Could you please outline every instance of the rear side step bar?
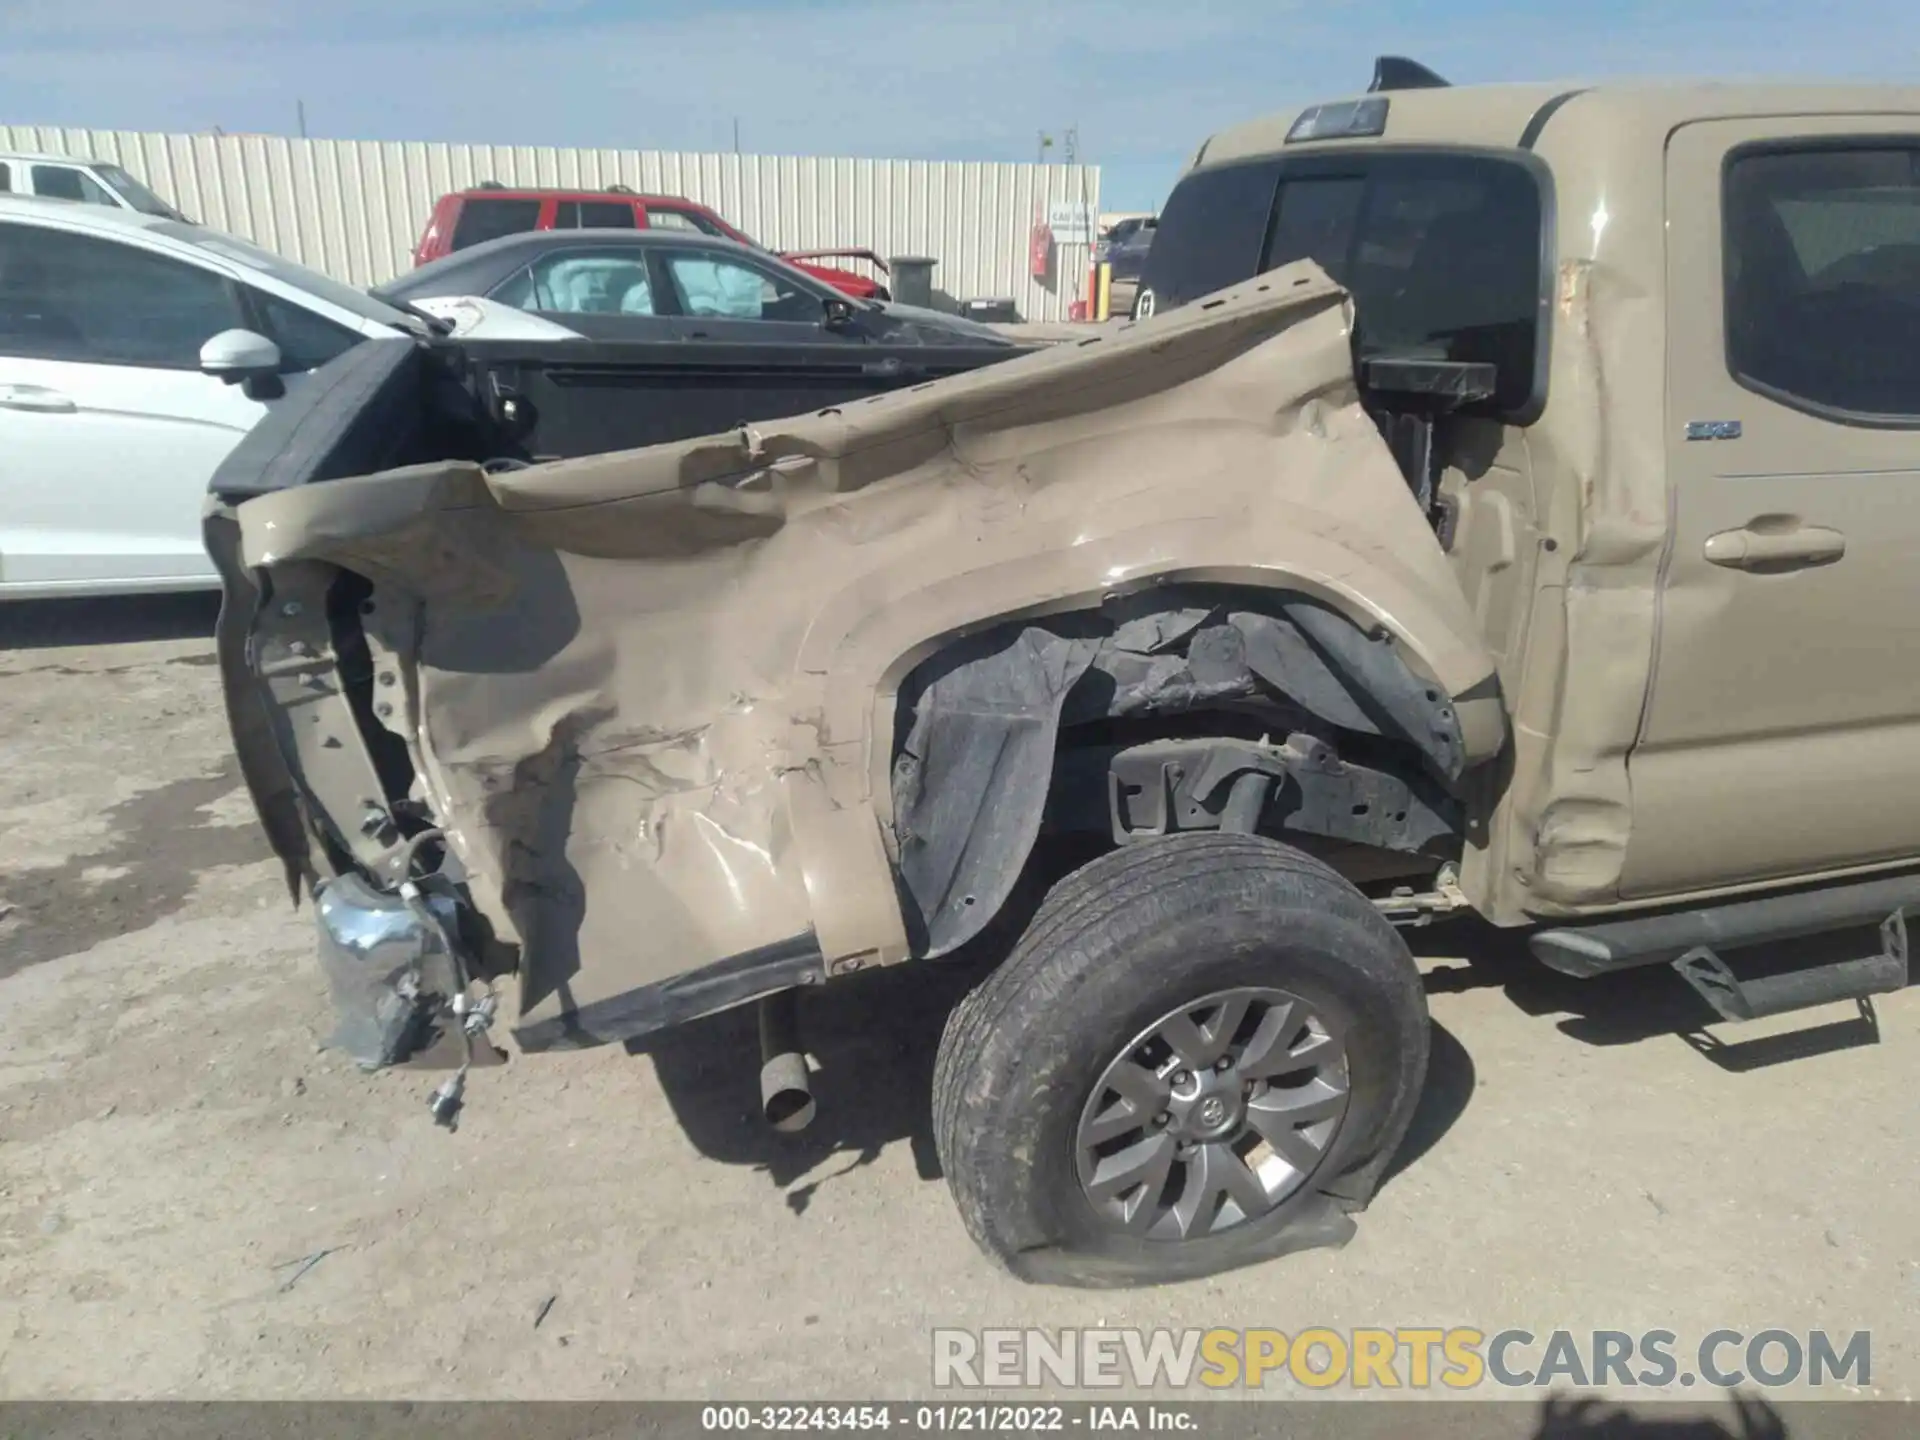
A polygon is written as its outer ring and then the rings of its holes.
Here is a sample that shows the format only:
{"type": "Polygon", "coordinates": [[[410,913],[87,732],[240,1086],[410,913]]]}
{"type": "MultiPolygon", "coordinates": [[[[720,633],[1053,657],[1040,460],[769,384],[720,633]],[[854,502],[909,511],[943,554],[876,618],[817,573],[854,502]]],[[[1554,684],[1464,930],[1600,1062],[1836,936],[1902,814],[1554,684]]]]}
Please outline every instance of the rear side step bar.
{"type": "Polygon", "coordinates": [[[1628,969],[1668,963],[1720,1016],[1729,1021],[1750,1020],[1838,1000],[1860,999],[1905,988],[1909,977],[1904,911],[1920,902],[1920,875],[1910,875],[1695,910],[1538,932],[1529,941],[1534,956],[1550,968],[1581,979],[1628,969]],[[1863,926],[1879,921],[1882,953],[1741,981],[1717,952],[1863,926]]]}
{"type": "Polygon", "coordinates": [[[1577,978],[1589,978],[1623,969],[1673,963],[1695,948],[1737,948],[1877,923],[1898,910],[1920,907],[1920,874],[1732,903],[1714,908],[1624,919],[1588,926],[1540,931],[1528,942],[1535,957],[1550,968],[1577,978]]]}
{"type": "Polygon", "coordinates": [[[1741,981],[1712,949],[1700,946],[1673,963],[1675,969],[1724,1021],[1744,1021],[1762,1018],[1839,1000],[1860,999],[1904,989],[1910,980],[1904,911],[1895,911],[1881,924],[1881,954],[1817,965],[1762,978],[1741,981]]]}

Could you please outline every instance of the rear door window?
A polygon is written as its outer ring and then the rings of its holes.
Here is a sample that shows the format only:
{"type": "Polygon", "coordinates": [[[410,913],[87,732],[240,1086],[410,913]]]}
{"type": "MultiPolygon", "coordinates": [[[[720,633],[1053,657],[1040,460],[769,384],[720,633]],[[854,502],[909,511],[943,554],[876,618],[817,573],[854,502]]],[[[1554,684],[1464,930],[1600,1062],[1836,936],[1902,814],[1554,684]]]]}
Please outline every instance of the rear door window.
{"type": "Polygon", "coordinates": [[[463,201],[451,242],[451,249],[457,250],[512,234],[524,233],[538,228],[541,204],[538,199],[513,199],[468,196],[463,201]]]}
{"type": "Polygon", "coordinates": [[[1785,403],[1841,419],[1920,420],[1920,139],[1910,143],[1822,145],[1735,153],[1725,169],[1723,204],[1727,359],[1734,378],[1785,403]]]}
{"type": "Polygon", "coordinates": [[[0,162],[0,193],[11,193],[11,175],[9,166],[5,162],[0,162]]]}

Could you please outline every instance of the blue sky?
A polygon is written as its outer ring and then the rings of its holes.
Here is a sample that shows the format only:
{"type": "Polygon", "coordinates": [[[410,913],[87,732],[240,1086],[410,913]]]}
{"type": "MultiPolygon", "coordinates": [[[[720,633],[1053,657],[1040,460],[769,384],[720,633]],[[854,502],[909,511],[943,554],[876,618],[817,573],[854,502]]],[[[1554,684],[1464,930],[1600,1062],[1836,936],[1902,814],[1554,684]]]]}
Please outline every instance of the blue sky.
{"type": "Polygon", "coordinates": [[[1797,75],[1920,81],[1920,0],[1664,0],[1614,0],[1580,8],[1553,0],[1400,0],[1185,0],[545,0],[512,9],[475,0],[0,0],[0,121],[128,129],[293,132],[298,99],[314,136],[707,150],[731,149],[736,118],[745,151],[945,159],[1034,159],[1037,133],[1078,126],[1083,156],[1102,165],[1105,209],[1154,207],[1197,142],[1219,125],[1363,87],[1377,52],[1409,53],[1457,81],[1604,77],[1619,74],[1797,75]]]}

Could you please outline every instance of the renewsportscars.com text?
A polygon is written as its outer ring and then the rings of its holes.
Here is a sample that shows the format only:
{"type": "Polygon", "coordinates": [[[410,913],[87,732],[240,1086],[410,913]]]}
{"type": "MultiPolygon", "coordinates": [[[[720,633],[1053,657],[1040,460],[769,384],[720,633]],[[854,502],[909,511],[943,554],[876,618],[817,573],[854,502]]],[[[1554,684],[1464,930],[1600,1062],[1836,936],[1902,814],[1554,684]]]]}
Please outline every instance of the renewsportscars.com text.
{"type": "Polygon", "coordinates": [[[1392,1390],[1567,1387],[1705,1387],[1866,1386],[1871,1382],[1871,1332],[1716,1329],[1692,1343],[1667,1330],[1531,1331],[1511,1328],[1489,1333],[1472,1327],[1309,1328],[1290,1335],[1274,1329],[1061,1329],[934,1330],[932,1383],[939,1389],[1014,1389],[1026,1387],[1259,1388],[1270,1380],[1318,1389],[1392,1390]]]}

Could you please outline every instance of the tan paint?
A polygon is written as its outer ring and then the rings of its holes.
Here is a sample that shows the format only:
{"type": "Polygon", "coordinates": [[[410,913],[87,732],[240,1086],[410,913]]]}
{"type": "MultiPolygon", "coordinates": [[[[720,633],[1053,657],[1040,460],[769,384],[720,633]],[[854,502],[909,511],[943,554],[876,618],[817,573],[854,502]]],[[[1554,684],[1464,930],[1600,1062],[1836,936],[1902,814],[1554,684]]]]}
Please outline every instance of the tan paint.
{"type": "Polygon", "coordinates": [[[1837,424],[1743,387],[1727,371],[1722,307],[1685,304],[1684,296],[1718,292],[1722,258],[1718,208],[1682,203],[1692,193],[1717,195],[1722,159],[1733,146],[1790,135],[1914,134],[1914,116],[1849,115],[1702,122],[1678,129],[1668,146],[1671,224],[1669,338],[1673,422],[1666,428],[1673,529],[1661,580],[1658,657],[1640,740],[1631,763],[1638,821],[1623,882],[1631,895],[1795,876],[1837,864],[1864,865],[1911,856],[1917,829],[1910,797],[1920,776],[1920,671],[1903,659],[1920,606],[1920,445],[1913,431],[1837,424]],[[1845,549],[1834,563],[1777,573],[1726,568],[1707,557],[1737,538],[1805,526],[1828,530],[1845,549]],[[1687,442],[1680,429],[1687,419],[1738,419],[1744,432],[1736,441],[1687,442]]]}
{"type": "MultiPolygon", "coordinates": [[[[1892,626],[1912,607],[1888,604],[1867,568],[1904,594],[1905,576],[1886,577],[1891,558],[1837,570],[1801,587],[1818,600],[1816,623],[1720,627],[1734,596],[1783,579],[1719,570],[1698,557],[1708,516],[1741,526],[1753,507],[1677,469],[1688,448],[1676,438],[1693,405],[1727,405],[1720,313],[1718,167],[1730,137],[1920,131],[1920,90],[1898,87],[1692,83],[1583,85],[1582,81],[1393,92],[1383,137],[1285,145],[1297,109],[1247,122],[1211,136],[1189,169],[1287,153],[1413,145],[1466,145],[1511,150],[1546,103],[1564,97],[1533,148],[1553,177],[1556,211],[1549,403],[1533,426],[1507,434],[1483,475],[1453,466],[1443,490],[1464,502],[1453,558],[1498,670],[1514,733],[1510,753],[1471,783],[1475,805],[1462,866],[1462,889],[1498,924],[1733,892],[1791,876],[1849,873],[1920,853],[1920,837],[1884,780],[1905,770],[1860,764],[1869,747],[1913,754],[1904,676],[1853,674],[1830,641],[1864,605],[1892,626]],[[1871,734],[1823,724],[1809,700],[1781,722],[1816,727],[1796,740],[1757,736],[1714,752],[1714,715],[1739,711],[1761,725],[1778,699],[1737,683],[1806,645],[1825,651],[1815,673],[1839,710],[1865,685],[1871,734]],[[1756,778],[1795,765],[1795,823],[1779,824],[1780,788],[1756,778]],[[1689,128],[1722,136],[1699,149],[1681,142],[1669,200],[1669,142],[1689,128]],[[1662,583],[1670,542],[1685,546],[1686,560],[1662,583]],[[1637,794],[1628,769],[1648,720],[1637,794]],[[1701,806],[1726,818],[1702,844],[1701,806]],[[1707,393],[1677,381],[1681,357],[1707,393]],[[1719,664],[1690,668],[1693,649],[1719,664]]],[[[1793,446],[1806,476],[1850,475],[1848,499],[1807,506],[1809,523],[1839,503],[1858,529],[1864,506],[1892,506],[1878,534],[1906,537],[1912,434],[1813,423],[1738,391],[1768,444],[1793,446]]],[[[1752,434],[1709,458],[1767,452],[1752,434]]]]}
{"type": "MultiPolygon", "coordinates": [[[[952,636],[1016,615],[1050,613],[1175,580],[1222,580],[1308,592],[1398,636],[1409,664],[1459,697],[1493,671],[1447,560],[1354,392],[1344,294],[1307,264],[1142,326],[1123,326],[943,383],[718,437],[492,476],[455,463],[262,497],[239,508],[247,563],[331,560],[376,581],[374,627],[407,668],[418,708],[394,714],[491,922],[525,940],[525,885],[583,892],[578,942],[539,939],[522,986],[527,1018],[589,1002],[814,929],[830,963],[897,961],[907,950],[885,842],[895,689],[913,664],[952,636]],[[423,601],[418,646],[383,617],[423,601]]],[[[1489,758],[1504,740],[1496,700],[1462,708],[1473,759],[1489,758]]]]}
{"type": "MultiPolygon", "coordinates": [[[[377,582],[376,642],[407,670],[408,705],[393,716],[474,880],[475,901],[507,936],[521,936],[529,883],[585,895],[577,942],[537,941],[522,993],[529,1018],[602,998],[812,929],[836,970],[896,961],[909,953],[888,851],[895,698],[910,667],[959,634],[1177,580],[1217,580],[1308,592],[1393,635],[1406,661],[1454,700],[1472,762],[1460,889],[1500,925],[1682,901],[1913,861],[1920,838],[1907,798],[1920,749],[1920,679],[1886,662],[1919,598],[1913,432],[1834,425],[1773,404],[1725,376],[1717,178],[1727,147],[1753,138],[1920,130],[1920,91],[1679,85],[1607,87],[1568,100],[1537,136],[1555,198],[1545,409],[1529,427],[1463,426],[1446,456],[1442,492],[1459,510],[1451,553],[1443,553],[1353,392],[1344,297],[1312,266],[1292,267],[1149,321],[1062,336],[1043,353],[906,392],[722,436],[489,477],[457,464],[253,500],[239,511],[250,565],[310,558],[359,569],[377,582]],[[1708,546],[1788,517],[1845,535],[1843,562],[1788,577],[1708,564],[1708,546]],[[1742,441],[1704,446],[1680,439],[1687,419],[1743,419],[1742,441]],[[422,598],[420,635],[383,617],[422,598]]],[[[1395,94],[1385,142],[1512,145],[1540,106],[1570,85],[1395,94]]],[[[1290,114],[1222,133],[1204,149],[1207,166],[1279,149],[1290,114]]]]}

